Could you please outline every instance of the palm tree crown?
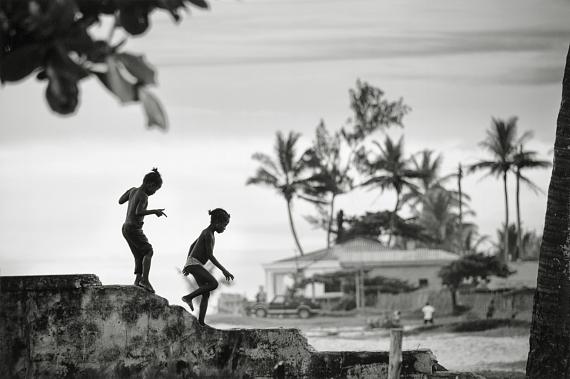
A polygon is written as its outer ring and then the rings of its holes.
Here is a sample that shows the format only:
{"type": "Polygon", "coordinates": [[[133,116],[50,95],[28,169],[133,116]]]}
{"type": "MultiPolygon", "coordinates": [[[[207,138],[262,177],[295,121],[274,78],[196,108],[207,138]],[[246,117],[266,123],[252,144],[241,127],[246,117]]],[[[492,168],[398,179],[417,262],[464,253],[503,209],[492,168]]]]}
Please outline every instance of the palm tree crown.
{"type": "Polygon", "coordinates": [[[287,203],[288,212],[291,230],[298,249],[302,256],[304,252],[297,236],[292,217],[291,209],[294,196],[298,196],[298,193],[304,184],[304,179],[301,177],[305,169],[303,157],[297,157],[296,148],[296,143],[300,137],[299,133],[291,132],[285,137],[281,132],[277,132],[274,149],[275,158],[263,153],[255,153],[251,158],[261,163],[253,176],[247,179],[246,185],[254,184],[267,186],[276,190],[284,197],[287,203]]]}
{"type": "MultiPolygon", "coordinates": [[[[505,226],[509,225],[508,193],[507,186],[507,173],[512,170],[514,162],[514,156],[518,145],[531,135],[525,132],[519,139],[517,136],[517,117],[512,117],[505,121],[497,118],[493,118],[491,126],[486,132],[487,136],[479,145],[491,155],[491,159],[480,161],[470,166],[469,171],[472,172],[482,170],[486,170],[488,175],[502,176],[505,201],[505,226]]],[[[509,243],[506,232],[504,235],[504,241],[503,260],[506,261],[508,257],[509,243]]]]}
{"type": "MultiPolygon", "coordinates": [[[[386,136],[383,145],[374,140],[375,146],[379,149],[379,153],[370,157],[371,154],[364,154],[360,155],[358,165],[360,168],[369,178],[360,185],[366,187],[376,187],[383,191],[387,189],[393,189],[396,193],[396,201],[393,214],[395,217],[401,204],[401,196],[404,188],[413,193],[418,193],[418,187],[412,180],[424,177],[424,173],[414,170],[411,166],[411,160],[404,157],[404,148],[403,137],[401,137],[397,143],[394,143],[390,137],[386,136]]],[[[392,233],[390,233],[388,244],[391,241],[392,233]]]]}

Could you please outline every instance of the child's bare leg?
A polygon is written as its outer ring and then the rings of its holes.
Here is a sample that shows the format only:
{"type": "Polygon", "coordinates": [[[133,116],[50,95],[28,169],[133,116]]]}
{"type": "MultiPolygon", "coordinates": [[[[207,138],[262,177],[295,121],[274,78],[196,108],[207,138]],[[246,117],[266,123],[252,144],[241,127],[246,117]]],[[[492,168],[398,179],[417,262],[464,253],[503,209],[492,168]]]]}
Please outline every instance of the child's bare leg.
{"type": "Polygon", "coordinates": [[[135,261],[135,270],[134,272],[136,276],[134,283],[135,286],[139,286],[142,279],[143,265],[143,260],[144,256],[137,254],[133,253],[135,261]]]}
{"type": "MultiPolygon", "coordinates": [[[[189,270],[194,277],[199,286],[196,290],[189,294],[183,297],[182,300],[189,305],[190,308],[193,312],[194,308],[191,301],[198,296],[202,296],[201,304],[205,303],[204,302],[204,296],[209,297],[209,293],[214,290],[218,287],[218,283],[214,277],[202,266],[190,266],[189,270]]],[[[204,306],[200,305],[200,314],[202,313],[202,309],[204,309],[204,315],[207,308],[207,298],[204,306]]],[[[203,317],[201,322],[203,325],[203,317]]]]}
{"type": "Polygon", "coordinates": [[[142,261],[143,270],[142,277],[140,281],[140,284],[145,288],[154,294],[154,290],[149,281],[149,274],[151,266],[152,254],[152,253],[144,255],[143,262],[142,261]]]}
{"type": "Polygon", "coordinates": [[[200,305],[200,308],[198,320],[199,324],[204,325],[205,325],[204,319],[205,319],[206,312],[208,307],[208,303],[210,295],[210,292],[205,292],[207,293],[202,294],[200,305]]]}

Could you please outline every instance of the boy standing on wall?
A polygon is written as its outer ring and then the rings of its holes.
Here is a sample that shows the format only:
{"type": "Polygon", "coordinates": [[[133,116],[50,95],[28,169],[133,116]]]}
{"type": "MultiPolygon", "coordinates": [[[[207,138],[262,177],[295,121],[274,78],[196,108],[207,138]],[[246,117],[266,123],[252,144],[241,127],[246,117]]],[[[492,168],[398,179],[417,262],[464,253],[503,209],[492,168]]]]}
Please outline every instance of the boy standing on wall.
{"type": "Polygon", "coordinates": [[[162,179],[160,174],[155,167],[152,171],[145,175],[142,185],[138,188],[134,187],[126,191],[119,199],[119,204],[123,204],[128,201],[129,202],[125,221],[122,228],[122,233],[130,248],[135,260],[135,268],[134,273],[136,276],[134,285],[141,287],[154,294],[154,290],[149,281],[149,274],[153,253],[153,249],[147,238],[142,231],[143,221],[145,216],[154,214],[158,217],[165,216],[164,209],[157,209],[147,210],[148,201],[148,197],[154,194],[162,185],[162,179]]]}

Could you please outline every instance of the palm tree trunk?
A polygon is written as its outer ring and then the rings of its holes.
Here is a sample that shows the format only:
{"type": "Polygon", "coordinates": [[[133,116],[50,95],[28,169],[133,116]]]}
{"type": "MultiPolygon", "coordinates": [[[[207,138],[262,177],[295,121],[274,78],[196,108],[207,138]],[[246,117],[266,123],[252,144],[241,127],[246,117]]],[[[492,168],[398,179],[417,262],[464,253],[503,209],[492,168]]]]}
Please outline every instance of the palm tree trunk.
{"type": "Polygon", "coordinates": [[[516,206],[517,228],[517,248],[516,248],[514,260],[519,259],[522,255],[522,233],[520,215],[520,169],[517,169],[516,176],[516,206]]]}
{"type": "Polygon", "coordinates": [[[296,244],[300,254],[302,257],[304,254],[304,252],[299,241],[294,224],[292,216],[291,205],[291,200],[287,200],[287,207],[289,219],[290,228],[296,244]]]}
{"type": "Polygon", "coordinates": [[[393,234],[395,227],[395,219],[397,211],[399,207],[400,199],[400,191],[395,194],[397,195],[395,207],[393,212],[390,218],[390,229],[388,242],[388,246],[390,246],[393,234]]]}
{"type": "Polygon", "coordinates": [[[462,227],[463,222],[462,199],[462,185],[461,185],[463,174],[461,163],[459,163],[458,168],[458,172],[457,176],[458,182],[459,206],[459,236],[460,256],[462,256],[464,252],[463,239],[463,225],[462,227]]]}
{"type": "Polygon", "coordinates": [[[534,299],[533,315],[530,333],[530,348],[526,369],[526,377],[530,379],[549,378],[570,378],[570,275],[570,258],[567,253],[570,249],[570,150],[566,147],[570,146],[570,49],[567,57],[563,83],[561,108],[558,117],[554,153],[554,164],[549,188],[544,230],[539,259],[537,286],[534,299]]]}
{"type": "Polygon", "coordinates": [[[330,247],[332,230],[332,226],[334,217],[334,206],[336,195],[333,194],[330,204],[328,228],[327,229],[327,249],[331,248],[330,247]]]}
{"type": "Polygon", "coordinates": [[[509,225],[509,217],[508,200],[507,177],[507,171],[504,171],[503,174],[504,187],[505,207],[505,223],[503,247],[504,249],[502,259],[504,263],[508,262],[509,244],[509,237],[508,233],[509,225]]]}
{"type": "Polygon", "coordinates": [[[455,288],[450,288],[451,299],[452,305],[452,310],[454,315],[456,313],[458,308],[457,303],[457,295],[456,297],[457,291],[456,293],[457,289],[455,288]]]}

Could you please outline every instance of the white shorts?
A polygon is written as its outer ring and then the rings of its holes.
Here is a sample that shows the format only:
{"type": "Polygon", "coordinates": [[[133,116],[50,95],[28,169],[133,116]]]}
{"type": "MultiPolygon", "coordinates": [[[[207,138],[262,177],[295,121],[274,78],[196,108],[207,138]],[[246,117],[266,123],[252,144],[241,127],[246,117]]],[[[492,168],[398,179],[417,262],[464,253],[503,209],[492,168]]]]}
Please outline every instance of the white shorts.
{"type": "Polygon", "coordinates": [[[198,265],[203,266],[203,264],[197,259],[191,256],[188,256],[187,260],[184,266],[185,267],[193,265],[198,265]]]}

